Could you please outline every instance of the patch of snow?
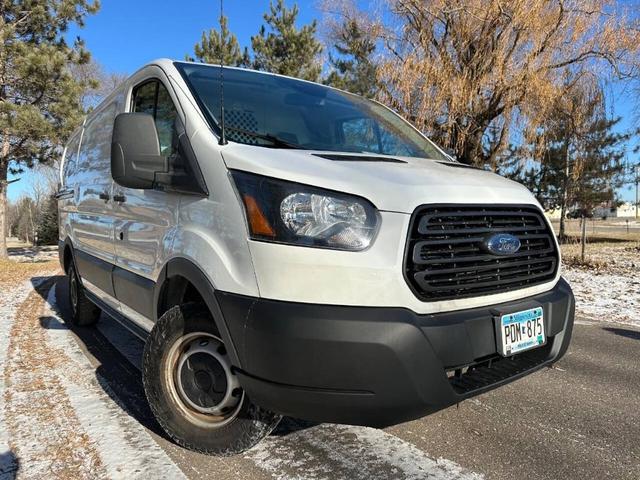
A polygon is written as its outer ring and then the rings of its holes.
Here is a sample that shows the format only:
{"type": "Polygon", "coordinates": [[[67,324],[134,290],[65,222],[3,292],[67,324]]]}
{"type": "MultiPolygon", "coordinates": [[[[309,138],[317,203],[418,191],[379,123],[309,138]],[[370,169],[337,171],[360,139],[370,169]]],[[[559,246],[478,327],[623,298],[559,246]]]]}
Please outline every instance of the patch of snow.
{"type": "Polygon", "coordinates": [[[576,298],[576,305],[577,313],[588,320],[603,322],[613,322],[640,326],[640,278],[638,274],[628,273],[624,271],[604,272],[580,269],[572,267],[565,267],[562,274],[570,283],[576,298]]]}
{"type": "Polygon", "coordinates": [[[58,246],[43,246],[41,247],[29,247],[9,248],[8,253],[10,260],[18,262],[34,263],[51,261],[58,258],[58,246]]]}
{"type": "Polygon", "coordinates": [[[365,480],[377,478],[390,478],[406,480],[480,480],[485,477],[476,473],[469,472],[454,462],[444,459],[433,459],[415,446],[381,430],[371,428],[329,424],[322,424],[298,431],[283,436],[271,436],[246,453],[245,457],[279,480],[332,480],[336,479],[365,480]]]}
{"type": "Polygon", "coordinates": [[[6,363],[7,353],[9,342],[9,333],[13,324],[18,306],[25,301],[30,292],[32,291],[33,285],[31,281],[25,281],[8,291],[4,291],[0,298],[0,414],[0,480],[14,478],[18,466],[15,457],[11,451],[8,442],[8,434],[5,427],[6,423],[4,418],[5,412],[5,378],[4,371],[6,363]]]}
{"type": "Polygon", "coordinates": [[[62,350],[69,358],[65,370],[56,373],[83,428],[96,447],[110,478],[137,478],[174,479],[187,478],[135,419],[131,418],[112,398],[116,398],[112,391],[109,396],[104,390],[105,386],[101,386],[92,367],[70,332],[64,325],[57,311],[54,285],[49,292],[43,315],[47,326],[48,342],[55,348],[62,350]]]}

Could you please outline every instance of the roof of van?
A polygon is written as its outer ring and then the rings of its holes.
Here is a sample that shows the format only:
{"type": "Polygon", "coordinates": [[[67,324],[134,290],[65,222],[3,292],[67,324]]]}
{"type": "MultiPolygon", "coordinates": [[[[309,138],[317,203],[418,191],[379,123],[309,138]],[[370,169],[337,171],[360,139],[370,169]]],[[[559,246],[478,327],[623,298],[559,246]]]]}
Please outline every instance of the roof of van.
{"type": "MultiPolygon", "coordinates": [[[[224,69],[229,69],[245,71],[266,75],[280,77],[318,85],[328,88],[351,94],[353,95],[353,93],[327,85],[321,83],[295,77],[286,75],[280,74],[249,68],[233,66],[223,65],[224,69]]],[[[190,64],[201,66],[220,67],[220,64],[213,64],[200,62],[181,60],[174,60],[167,58],[159,58],[147,64],[139,69],[138,71],[148,66],[155,65],[162,67],[172,67],[175,63],[190,64]]]]}

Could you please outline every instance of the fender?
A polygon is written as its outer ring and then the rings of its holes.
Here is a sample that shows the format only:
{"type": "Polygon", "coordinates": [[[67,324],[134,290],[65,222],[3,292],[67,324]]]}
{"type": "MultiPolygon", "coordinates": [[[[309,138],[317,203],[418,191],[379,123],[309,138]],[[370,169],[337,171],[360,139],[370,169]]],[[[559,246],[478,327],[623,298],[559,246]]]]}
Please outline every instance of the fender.
{"type": "Polygon", "coordinates": [[[236,367],[241,368],[239,357],[228,327],[219,304],[216,297],[215,290],[208,278],[201,269],[192,262],[184,258],[177,257],[172,259],[167,262],[161,271],[155,286],[154,293],[154,318],[158,319],[161,312],[162,303],[167,292],[166,287],[168,281],[175,277],[182,277],[192,284],[204,301],[212,315],[213,319],[227,349],[233,365],[236,367]]]}

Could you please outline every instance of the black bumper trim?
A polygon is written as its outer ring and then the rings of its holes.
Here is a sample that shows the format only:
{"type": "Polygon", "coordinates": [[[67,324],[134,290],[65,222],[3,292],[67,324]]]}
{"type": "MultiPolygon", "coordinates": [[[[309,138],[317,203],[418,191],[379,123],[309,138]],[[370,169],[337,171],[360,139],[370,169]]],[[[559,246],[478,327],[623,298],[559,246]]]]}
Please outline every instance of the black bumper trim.
{"type": "Polygon", "coordinates": [[[562,278],[553,289],[538,295],[493,306],[431,315],[420,315],[403,308],[357,307],[303,304],[260,299],[221,292],[216,295],[242,366],[238,372],[243,386],[251,398],[260,405],[286,415],[310,420],[376,426],[385,426],[420,417],[510,382],[557,360],[566,352],[571,336],[574,312],[574,298],[569,286],[562,278]],[[543,306],[548,343],[535,353],[524,354],[507,361],[516,363],[501,373],[487,370],[486,360],[497,356],[493,318],[500,313],[528,309],[534,306],[543,306]],[[466,388],[457,387],[446,372],[462,366],[474,366],[472,371],[482,368],[482,376],[466,388]],[[543,356],[529,363],[526,357],[543,356]]]}

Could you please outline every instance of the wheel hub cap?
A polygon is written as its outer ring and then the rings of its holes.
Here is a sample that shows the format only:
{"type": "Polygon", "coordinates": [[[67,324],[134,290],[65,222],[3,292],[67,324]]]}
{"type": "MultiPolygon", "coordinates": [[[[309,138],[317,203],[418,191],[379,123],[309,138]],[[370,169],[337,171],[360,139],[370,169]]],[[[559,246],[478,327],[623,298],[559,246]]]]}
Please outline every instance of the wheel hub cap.
{"type": "Polygon", "coordinates": [[[241,403],[242,393],[238,379],[231,369],[231,364],[222,341],[212,335],[201,333],[182,338],[180,351],[175,368],[175,383],[180,398],[185,405],[199,413],[227,417],[234,412],[241,403]]]}

